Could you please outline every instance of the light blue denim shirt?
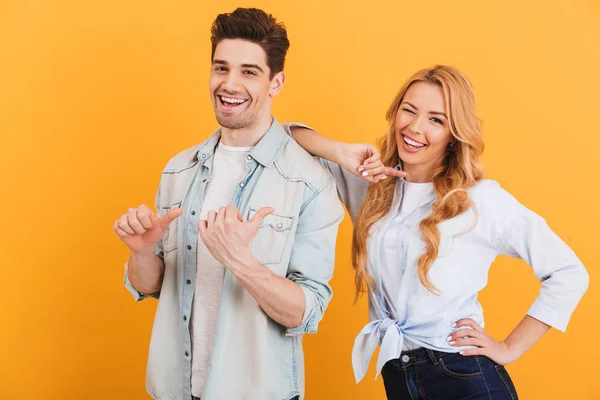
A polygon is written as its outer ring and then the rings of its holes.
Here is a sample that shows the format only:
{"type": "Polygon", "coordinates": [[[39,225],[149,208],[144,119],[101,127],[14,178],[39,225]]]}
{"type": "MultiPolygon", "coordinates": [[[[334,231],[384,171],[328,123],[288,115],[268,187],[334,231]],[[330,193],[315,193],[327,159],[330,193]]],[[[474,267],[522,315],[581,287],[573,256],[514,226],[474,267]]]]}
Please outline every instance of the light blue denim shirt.
{"type": "MultiPolygon", "coordinates": [[[[542,282],[540,292],[527,314],[561,331],[565,330],[571,315],[588,286],[588,273],[573,251],[549,228],[544,219],[521,204],[495,181],[483,180],[467,191],[474,205],[463,214],[438,224],[440,235],[439,253],[429,272],[429,278],[440,294],[429,292],[419,280],[417,262],[426,249],[419,228],[420,221],[431,213],[434,194],[408,216],[400,228],[398,238],[398,259],[394,261],[403,272],[399,292],[391,304],[385,299],[383,290],[387,277],[380,272],[380,252],[383,236],[399,211],[403,193],[404,179],[397,179],[393,201],[389,212],[373,226],[367,243],[368,259],[368,270],[375,280],[377,288],[369,296],[369,322],[357,336],[352,355],[354,371],[357,382],[364,377],[375,348],[381,345],[376,367],[377,375],[386,362],[401,355],[404,340],[423,347],[444,352],[457,352],[466,347],[452,347],[445,339],[453,332],[452,324],[461,318],[471,318],[484,327],[483,309],[477,298],[478,292],[486,286],[490,265],[499,254],[520,258],[529,264],[538,280],[542,282]]],[[[333,163],[322,160],[335,177],[340,196],[353,220],[357,217],[366,195],[368,183],[333,163]]]]}
{"type": "MultiPolygon", "coordinates": [[[[265,218],[253,243],[252,251],[257,260],[278,275],[286,277],[299,285],[307,299],[303,321],[299,326],[288,329],[276,323],[265,314],[251,295],[229,272],[225,272],[213,352],[202,400],[246,399],[251,400],[286,400],[298,395],[304,398],[304,362],[302,348],[302,334],[314,333],[333,294],[329,284],[333,271],[337,230],[343,216],[343,210],[339,202],[333,177],[318,161],[303,150],[288,134],[278,122],[274,121],[270,129],[248,155],[245,175],[234,192],[231,203],[237,207],[245,220],[251,218],[257,210],[265,206],[274,206],[275,212],[265,218]]],[[[163,170],[155,207],[161,216],[174,207],[182,207],[185,213],[173,222],[157,246],[157,255],[164,261],[165,270],[161,291],[153,297],[159,298],[150,345],[146,382],[147,390],[153,398],[163,400],[190,400],[191,345],[189,326],[196,276],[198,229],[198,217],[207,184],[210,180],[213,154],[220,137],[219,129],[208,140],[175,156],[163,170]]],[[[137,301],[147,297],[134,289],[128,280],[126,265],[125,284],[137,301]]]]}

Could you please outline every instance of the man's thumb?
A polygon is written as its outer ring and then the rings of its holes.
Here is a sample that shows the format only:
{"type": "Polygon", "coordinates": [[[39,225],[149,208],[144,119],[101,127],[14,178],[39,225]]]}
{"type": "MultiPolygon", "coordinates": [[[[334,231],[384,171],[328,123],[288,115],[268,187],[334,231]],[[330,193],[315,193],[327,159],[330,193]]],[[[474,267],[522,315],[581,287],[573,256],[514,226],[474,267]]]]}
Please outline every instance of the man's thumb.
{"type": "Polygon", "coordinates": [[[182,215],[183,211],[181,208],[172,208],[162,217],[158,220],[158,221],[163,229],[166,230],[172,221],[182,215]]]}
{"type": "Polygon", "coordinates": [[[276,210],[272,207],[264,207],[260,209],[259,209],[249,222],[253,223],[260,224],[261,221],[268,215],[274,212],[276,210]]]}

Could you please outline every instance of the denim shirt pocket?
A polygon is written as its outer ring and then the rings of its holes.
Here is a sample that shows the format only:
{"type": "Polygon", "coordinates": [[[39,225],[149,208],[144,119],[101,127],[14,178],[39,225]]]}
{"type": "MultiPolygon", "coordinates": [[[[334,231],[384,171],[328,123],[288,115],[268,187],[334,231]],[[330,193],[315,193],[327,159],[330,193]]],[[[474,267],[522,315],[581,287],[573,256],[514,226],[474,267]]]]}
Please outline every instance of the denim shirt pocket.
{"type": "MultiPolygon", "coordinates": [[[[168,229],[165,232],[162,239],[163,241],[163,251],[165,254],[177,249],[178,245],[177,238],[177,232],[178,222],[179,218],[177,218],[171,222],[168,229]]],[[[177,208],[181,207],[182,201],[168,205],[162,206],[159,214],[162,218],[170,209],[177,208]]]]}
{"type": "MultiPolygon", "coordinates": [[[[294,218],[275,214],[268,214],[262,221],[252,244],[252,255],[262,264],[275,264],[280,263],[290,235],[293,224],[294,218]]],[[[257,211],[255,208],[249,208],[248,220],[253,218],[257,211]]]]}

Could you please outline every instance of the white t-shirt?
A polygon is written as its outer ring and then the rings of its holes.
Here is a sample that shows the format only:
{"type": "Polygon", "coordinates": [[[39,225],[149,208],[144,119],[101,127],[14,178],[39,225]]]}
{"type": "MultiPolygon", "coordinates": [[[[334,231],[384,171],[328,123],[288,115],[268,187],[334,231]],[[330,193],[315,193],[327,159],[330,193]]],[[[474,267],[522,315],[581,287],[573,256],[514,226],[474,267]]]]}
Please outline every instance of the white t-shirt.
{"type": "MultiPolygon", "coordinates": [[[[191,320],[192,354],[192,365],[191,382],[192,394],[196,397],[201,397],[210,364],[210,360],[218,318],[224,270],[224,266],[213,257],[198,235],[197,256],[197,267],[195,291],[192,307],[191,320]]],[[[219,143],[215,150],[210,181],[207,185],[199,219],[206,219],[209,211],[231,204],[234,192],[246,173],[245,159],[252,147],[232,147],[219,143]]]]}
{"type": "MultiPolygon", "coordinates": [[[[381,248],[380,269],[382,280],[383,293],[386,299],[389,304],[395,304],[399,296],[400,288],[400,284],[404,275],[402,266],[400,265],[399,240],[399,236],[402,225],[407,217],[414,211],[429,200],[434,190],[433,183],[414,183],[405,181],[404,186],[404,191],[400,205],[392,222],[388,225],[388,229],[384,234],[381,248]]],[[[420,347],[405,340],[403,344],[403,350],[410,350],[420,347]]]]}

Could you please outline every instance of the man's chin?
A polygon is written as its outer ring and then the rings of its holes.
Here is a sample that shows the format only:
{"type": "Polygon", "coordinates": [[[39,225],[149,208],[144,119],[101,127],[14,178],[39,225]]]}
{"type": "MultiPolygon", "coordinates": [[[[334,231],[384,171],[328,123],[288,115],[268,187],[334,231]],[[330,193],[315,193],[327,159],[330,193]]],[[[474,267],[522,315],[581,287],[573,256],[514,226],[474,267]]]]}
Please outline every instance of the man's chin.
{"type": "Polygon", "coordinates": [[[224,117],[221,115],[216,115],[216,118],[219,125],[224,128],[231,129],[242,129],[248,127],[250,124],[246,120],[238,118],[230,118],[224,117]]]}

